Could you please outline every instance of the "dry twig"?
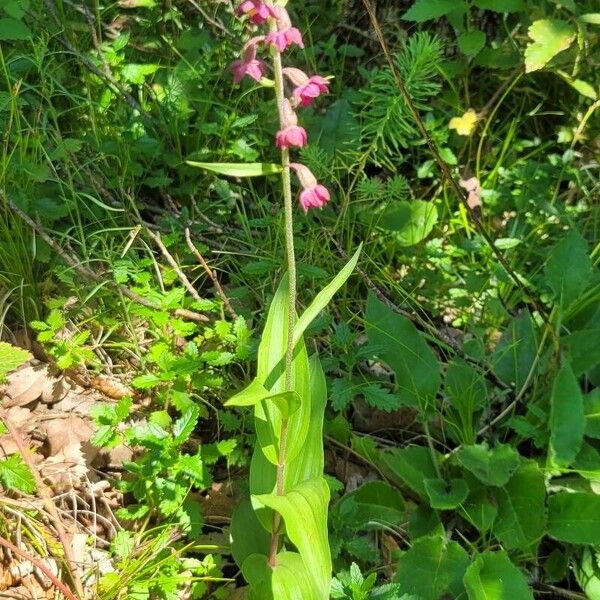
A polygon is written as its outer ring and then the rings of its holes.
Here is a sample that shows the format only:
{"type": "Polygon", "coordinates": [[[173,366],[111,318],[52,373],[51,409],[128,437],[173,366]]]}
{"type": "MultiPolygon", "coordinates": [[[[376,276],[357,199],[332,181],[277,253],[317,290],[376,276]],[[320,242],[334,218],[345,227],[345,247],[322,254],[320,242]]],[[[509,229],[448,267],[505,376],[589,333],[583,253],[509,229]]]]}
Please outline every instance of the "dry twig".
{"type": "MultiPolygon", "coordinates": [[[[77,565],[73,553],[73,549],[70,543],[62,520],[52,498],[52,494],[50,489],[44,482],[30,456],[30,453],[17,429],[12,423],[4,414],[2,420],[15,443],[23,460],[28,467],[35,481],[38,492],[42,500],[47,513],[50,518],[64,551],[65,559],[65,565],[77,592],[80,597],[84,598],[84,589],[77,569],[77,565]]],[[[73,595],[69,593],[68,597],[75,599],[73,595]]],[[[7,541],[0,539],[0,544],[7,541]]],[[[28,558],[34,562],[35,559],[28,558]]]]}
{"type": "Polygon", "coordinates": [[[222,288],[214,271],[213,272],[191,239],[189,228],[185,228],[185,236],[188,246],[212,281],[216,292],[223,302],[226,309],[233,319],[237,319],[237,315],[223,289],[222,288]]]}

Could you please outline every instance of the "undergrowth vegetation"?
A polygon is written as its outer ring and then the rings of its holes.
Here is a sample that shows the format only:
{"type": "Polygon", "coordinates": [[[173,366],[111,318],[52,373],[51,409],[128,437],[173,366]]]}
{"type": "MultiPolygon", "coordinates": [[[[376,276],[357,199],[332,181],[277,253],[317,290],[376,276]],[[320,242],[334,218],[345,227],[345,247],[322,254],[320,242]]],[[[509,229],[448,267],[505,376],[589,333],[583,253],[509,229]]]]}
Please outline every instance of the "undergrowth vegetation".
{"type": "Polygon", "coordinates": [[[262,19],[254,10],[263,2],[123,0],[114,4],[63,0],[3,0],[0,7],[0,481],[0,572],[0,592],[123,600],[206,598],[397,600],[576,598],[600,600],[600,118],[600,9],[596,0],[379,0],[276,1],[262,19]],[[278,62],[324,78],[317,98],[297,96],[282,110],[283,80],[249,60],[278,62]],[[279,47],[269,38],[286,19],[284,5],[305,46],[279,47]],[[287,213],[290,144],[304,196],[287,213]],[[309,143],[285,143],[296,118],[309,143]],[[251,77],[233,79],[231,63],[251,77]]]}

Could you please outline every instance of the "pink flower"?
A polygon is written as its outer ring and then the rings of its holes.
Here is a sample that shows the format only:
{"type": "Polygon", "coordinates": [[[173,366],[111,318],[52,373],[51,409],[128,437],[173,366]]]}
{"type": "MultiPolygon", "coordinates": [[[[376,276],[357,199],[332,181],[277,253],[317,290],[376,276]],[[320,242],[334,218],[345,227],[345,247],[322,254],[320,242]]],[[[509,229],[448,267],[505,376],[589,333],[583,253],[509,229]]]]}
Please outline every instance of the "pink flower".
{"type": "Polygon", "coordinates": [[[302,147],[306,144],[308,139],[306,131],[302,127],[298,126],[297,117],[288,99],[284,99],[281,109],[281,118],[282,130],[278,131],[276,135],[276,145],[279,149],[293,147],[302,147]]]}
{"type": "Polygon", "coordinates": [[[308,139],[305,129],[299,126],[289,126],[281,130],[276,133],[276,144],[277,148],[302,147],[306,145],[308,139]]]}
{"type": "Polygon", "coordinates": [[[281,53],[289,46],[295,44],[304,49],[304,45],[300,31],[296,28],[292,26],[290,18],[285,8],[278,6],[273,7],[274,14],[277,20],[277,31],[269,33],[266,37],[266,43],[274,45],[281,53]]]}
{"type": "Polygon", "coordinates": [[[259,0],[245,0],[236,10],[236,15],[247,15],[254,24],[262,24],[270,17],[275,17],[274,8],[270,5],[259,0]]]}
{"type": "Polygon", "coordinates": [[[251,39],[245,47],[242,59],[234,61],[230,67],[233,73],[235,83],[239,83],[246,75],[257,81],[261,81],[266,69],[266,64],[261,60],[256,58],[256,48],[258,43],[264,40],[264,37],[260,36],[251,39]]]}
{"type": "Polygon", "coordinates": [[[310,77],[299,69],[291,67],[283,68],[283,72],[296,87],[293,92],[293,97],[296,105],[304,107],[308,106],[313,103],[314,99],[324,93],[328,93],[329,89],[329,80],[323,77],[316,75],[310,77]]]}
{"type": "Polygon", "coordinates": [[[291,162],[290,166],[295,172],[303,188],[300,194],[299,199],[300,204],[306,213],[311,208],[322,208],[330,199],[329,191],[323,185],[319,184],[309,168],[301,164],[291,162]]]}

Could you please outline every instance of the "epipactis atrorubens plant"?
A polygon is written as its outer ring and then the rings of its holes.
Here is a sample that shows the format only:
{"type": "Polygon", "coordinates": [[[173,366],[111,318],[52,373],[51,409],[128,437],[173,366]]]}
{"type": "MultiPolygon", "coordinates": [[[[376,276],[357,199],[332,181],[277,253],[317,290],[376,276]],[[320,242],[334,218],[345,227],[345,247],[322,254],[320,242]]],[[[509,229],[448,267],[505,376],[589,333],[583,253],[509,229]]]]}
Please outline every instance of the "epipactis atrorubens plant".
{"type": "Polygon", "coordinates": [[[258,30],[244,46],[240,58],[231,65],[234,81],[239,84],[246,76],[275,91],[274,114],[278,114],[279,128],[274,141],[281,152],[281,164],[257,163],[189,163],[221,174],[242,177],[279,174],[284,212],[287,271],[273,298],[259,347],[256,377],[250,385],[227,402],[228,406],[254,406],[257,440],[251,463],[249,480],[250,498],[235,510],[231,524],[232,552],[250,588],[252,600],[283,599],[324,600],[329,598],[332,569],[327,530],[328,486],[323,476],[324,462],[322,431],[326,397],[325,377],[317,355],[308,356],[303,334],[309,324],[326,306],[354,269],[360,248],[349,262],[313,300],[299,318],[296,312],[296,263],[294,251],[293,221],[294,213],[291,179],[292,170],[300,183],[299,203],[302,209],[321,208],[330,200],[329,190],[318,182],[307,166],[291,161],[290,151],[308,144],[307,132],[298,123],[298,111],[328,91],[329,79],[316,75],[310,76],[297,68],[283,65],[282,57],[291,46],[304,47],[301,32],[292,25],[284,0],[272,4],[258,0],[246,0],[237,8],[236,15],[258,30]],[[270,56],[271,79],[266,79],[267,63],[262,57],[270,56]]]}

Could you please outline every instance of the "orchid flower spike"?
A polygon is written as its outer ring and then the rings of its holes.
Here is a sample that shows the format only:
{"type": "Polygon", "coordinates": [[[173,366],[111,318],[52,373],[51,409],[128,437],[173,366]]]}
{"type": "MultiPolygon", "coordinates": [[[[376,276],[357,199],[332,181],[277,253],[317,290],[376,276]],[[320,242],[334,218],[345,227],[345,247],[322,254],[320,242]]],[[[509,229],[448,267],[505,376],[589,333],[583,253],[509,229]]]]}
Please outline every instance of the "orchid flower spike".
{"type": "Polygon", "coordinates": [[[234,82],[238,83],[247,75],[258,82],[262,79],[266,69],[264,61],[256,58],[256,52],[258,43],[264,41],[264,36],[257,36],[249,41],[246,45],[241,59],[233,62],[230,67],[233,73],[234,82]]]}
{"type": "Polygon", "coordinates": [[[298,126],[297,116],[291,106],[290,101],[284,98],[282,109],[282,119],[283,129],[277,132],[276,137],[276,146],[281,149],[292,147],[301,147],[305,146],[308,140],[307,134],[304,128],[298,126]]]}
{"type": "Polygon", "coordinates": [[[280,6],[274,6],[273,8],[277,24],[277,31],[269,33],[266,37],[266,43],[274,45],[281,53],[288,47],[295,44],[304,49],[304,45],[300,31],[292,25],[289,15],[286,9],[280,6]]]}
{"type": "Polygon", "coordinates": [[[329,201],[330,197],[329,191],[322,185],[318,183],[315,177],[308,167],[298,163],[290,163],[290,167],[294,170],[303,188],[299,197],[299,203],[306,213],[311,208],[321,208],[329,201]]]}
{"type": "Polygon", "coordinates": [[[294,102],[298,106],[306,107],[312,104],[317,97],[329,91],[329,80],[323,77],[316,75],[310,77],[301,70],[293,67],[285,67],[282,71],[295,86],[293,93],[294,102]]]}
{"type": "Polygon", "coordinates": [[[252,23],[259,25],[265,22],[270,17],[275,17],[275,12],[273,6],[260,0],[245,0],[236,10],[236,15],[240,16],[245,15],[249,17],[252,23]]]}

